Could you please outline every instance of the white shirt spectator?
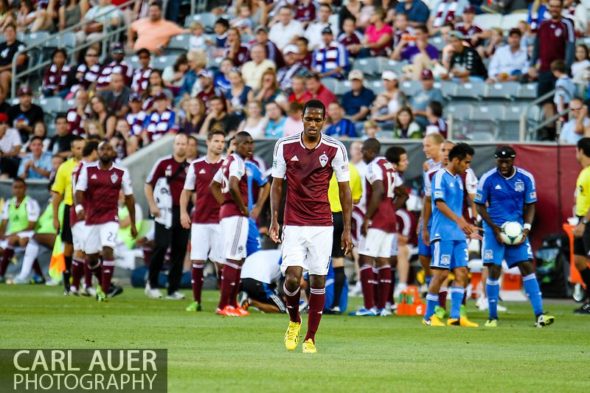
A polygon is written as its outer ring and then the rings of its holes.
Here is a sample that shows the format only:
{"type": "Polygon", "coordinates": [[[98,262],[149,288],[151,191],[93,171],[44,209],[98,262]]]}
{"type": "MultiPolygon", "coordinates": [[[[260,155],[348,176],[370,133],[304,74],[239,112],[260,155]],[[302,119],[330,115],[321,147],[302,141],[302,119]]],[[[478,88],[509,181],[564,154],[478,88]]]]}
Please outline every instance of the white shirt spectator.
{"type": "MultiPolygon", "coordinates": [[[[582,133],[578,133],[575,131],[576,125],[576,118],[570,118],[562,127],[559,141],[563,144],[576,144],[584,136],[584,132],[582,129],[582,133]]],[[[590,118],[586,117],[583,122],[584,129],[590,125],[590,118]]]]}
{"type": "Polygon", "coordinates": [[[309,50],[312,51],[318,48],[323,46],[322,37],[322,30],[326,27],[330,27],[333,33],[334,37],[338,37],[339,33],[338,25],[334,23],[329,22],[325,23],[317,21],[309,25],[306,31],[304,36],[309,42],[309,50]]]}
{"type": "Polygon", "coordinates": [[[16,129],[12,128],[8,128],[4,136],[0,140],[0,151],[3,153],[10,153],[17,146],[21,146],[22,144],[21,138],[19,133],[16,129]]]}
{"type": "Polygon", "coordinates": [[[242,76],[246,85],[250,86],[252,89],[256,90],[260,88],[261,80],[263,73],[270,68],[275,69],[276,67],[274,62],[270,60],[266,59],[259,64],[257,64],[253,61],[249,61],[245,63],[242,67],[242,76]]]}
{"type": "Polygon", "coordinates": [[[528,70],[528,62],[526,50],[520,48],[514,53],[507,44],[497,49],[491,60],[489,67],[489,75],[491,78],[495,78],[500,74],[505,73],[509,75],[512,75],[514,71],[521,71],[524,75],[528,70]]]}
{"type": "Polygon", "coordinates": [[[287,25],[285,25],[280,22],[277,23],[272,26],[269,33],[269,39],[276,44],[279,49],[282,50],[292,41],[294,37],[299,36],[304,36],[304,32],[301,22],[293,20],[287,25]]]}
{"type": "Polygon", "coordinates": [[[590,60],[587,59],[582,61],[577,61],[572,64],[571,68],[573,80],[576,83],[583,83],[587,82],[590,78],[590,60]]]}

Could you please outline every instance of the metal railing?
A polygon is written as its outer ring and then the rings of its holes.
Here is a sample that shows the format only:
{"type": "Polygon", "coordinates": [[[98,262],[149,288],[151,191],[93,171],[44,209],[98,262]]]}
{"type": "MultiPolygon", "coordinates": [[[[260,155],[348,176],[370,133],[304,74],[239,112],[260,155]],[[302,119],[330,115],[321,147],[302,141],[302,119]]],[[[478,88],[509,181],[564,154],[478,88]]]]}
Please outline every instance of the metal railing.
{"type": "Polygon", "coordinates": [[[529,114],[531,109],[538,106],[544,101],[554,96],[556,90],[553,90],[532,101],[525,109],[520,118],[520,124],[519,141],[524,142],[532,139],[537,131],[541,129],[550,124],[559,118],[562,114],[556,115],[549,119],[547,119],[531,128],[528,127],[529,114]]]}

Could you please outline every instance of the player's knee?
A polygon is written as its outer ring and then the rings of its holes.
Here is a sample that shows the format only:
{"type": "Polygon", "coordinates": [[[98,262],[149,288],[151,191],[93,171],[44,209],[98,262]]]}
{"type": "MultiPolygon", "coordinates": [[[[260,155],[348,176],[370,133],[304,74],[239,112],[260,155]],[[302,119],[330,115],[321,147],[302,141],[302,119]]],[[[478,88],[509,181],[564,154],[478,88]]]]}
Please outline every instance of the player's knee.
{"type": "Polygon", "coordinates": [[[109,247],[104,247],[102,253],[104,259],[109,260],[113,260],[114,258],[114,256],[113,249],[109,247]]]}
{"type": "Polygon", "coordinates": [[[490,279],[496,280],[500,278],[501,272],[501,268],[500,266],[492,265],[488,265],[488,274],[490,279]]]}
{"type": "Polygon", "coordinates": [[[534,273],[534,269],[532,264],[530,261],[526,261],[518,264],[518,267],[523,277],[531,274],[534,273]]]}
{"type": "Polygon", "coordinates": [[[286,289],[291,292],[294,291],[298,289],[300,285],[300,278],[292,274],[287,274],[285,277],[285,284],[284,284],[286,289]]]}
{"type": "Polygon", "coordinates": [[[466,268],[458,268],[460,269],[455,269],[454,274],[455,278],[454,279],[457,285],[462,286],[466,285],[468,273],[466,268]]]}

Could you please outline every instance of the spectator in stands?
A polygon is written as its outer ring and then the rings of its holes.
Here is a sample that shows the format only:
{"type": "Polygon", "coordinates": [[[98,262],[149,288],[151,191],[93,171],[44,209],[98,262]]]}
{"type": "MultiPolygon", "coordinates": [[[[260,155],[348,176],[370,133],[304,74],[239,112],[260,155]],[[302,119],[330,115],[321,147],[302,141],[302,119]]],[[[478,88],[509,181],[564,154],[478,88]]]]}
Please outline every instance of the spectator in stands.
{"type": "Polygon", "coordinates": [[[227,37],[224,55],[224,57],[230,59],[235,67],[240,67],[250,60],[250,55],[248,47],[242,44],[240,32],[237,28],[230,28],[227,32],[227,37]]]}
{"type": "Polygon", "coordinates": [[[101,91],[99,94],[103,97],[105,104],[116,117],[124,117],[129,110],[128,104],[131,91],[125,84],[125,80],[123,75],[119,73],[114,73],[110,75],[110,86],[108,90],[101,91]]]}
{"type": "Polygon", "coordinates": [[[203,51],[207,50],[207,48],[212,42],[205,34],[205,30],[202,24],[197,22],[193,22],[190,27],[191,35],[189,41],[189,50],[194,51],[203,51]]]}
{"type": "Polygon", "coordinates": [[[489,77],[487,81],[490,83],[514,81],[518,81],[522,75],[527,73],[528,67],[528,59],[526,50],[522,48],[520,44],[522,36],[521,30],[514,28],[509,31],[507,44],[499,48],[492,57],[489,67],[489,77]]]}
{"type": "Polygon", "coordinates": [[[61,113],[56,115],[55,122],[55,133],[51,140],[48,148],[49,152],[53,155],[58,155],[63,158],[68,158],[70,154],[71,150],[71,144],[76,136],[72,133],[69,132],[68,120],[65,114],[61,113]]]}
{"type": "Polygon", "coordinates": [[[31,0],[23,0],[17,3],[18,10],[16,14],[16,24],[18,32],[26,33],[31,31],[32,26],[35,21],[36,13],[31,0]]]}
{"type": "Polygon", "coordinates": [[[186,159],[189,163],[195,160],[199,157],[198,150],[198,141],[196,137],[191,135],[189,135],[187,139],[186,159]]]}
{"type": "Polygon", "coordinates": [[[184,117],[180,123],[179,132],[189,135],[193,134],[196,135],[198,134],[201,128],[205,118],[205,106],[201,100],[195,97],[193,98],[184,98],[182,102],[181,101],[181,106],[184,107],[186,102],[186,108],[185,112],[184,117]]]}
{"type": "Polygon", "coordinates": [[[402,107],[397,113],[395,121],[394,134],[394,138],[405,139],[422,139],[422,132],[420,126],[414,120],[414,116],[410,107],[402,107]]]}
{"type": "Polygon", "coordinates": [[[311,93],[306,90],[306,78],[302,76],[294,76],[292,80],[291,93],[288,98],[289,103],[293,102],[297,102],[301,104],[305,104],[308,101],[312,99],[311,93]]]}
{"type": "Polygon", "coordinates": [[[8,123],[9,119],[6,113],[0,113],[0,179],[12,178],[16,177],[19,165],[19,154],[22,146],[22,142],[18,132],[13,128],[9,128],[8,123]]]}
{"type": "Polygon", "coordinates": [[[590,135],[590,119],[588,116],[588,109],[579,98],[573,98],[569,103],[570,114],[567,122],[563,123],[559,140],[560,143],[569,144],[576,144],[582,137],[590,135]]]}
{"type": "Polygon", "coordinates": [[[297,46],[293,44],[291,44],[284,48],[284,57],[285,67],[278,69],[277,77],[281,90],[287,92],[291,90],[293,81],[296,77],[302,77],[307,75],[309,71],[299,60],[299,50],[297,46]]]}
{"type": "Polygon", "coordinates": [[[57,9],[56,5],[55,0],[38,0],[36,6],[36,10],[33,11],[34,19],[32,25],[30,25],[30,32],[38,32],[40,31],[51,32],[55,30],[55,25],[57,14],[57,9]]]}
{"type": "Polygon", "coordinates": [[[131,87],[134,92],[138,94],[143,94],[147,88],[149,83],[149,77],[152,71],[150,64],[151,60],[151,54],[147,49],[143,48],[136,52],[139,62],[140,67],[134,70],[132,83],[131,87]]]}
{"type": "Polygon", "coordinates": [[[414,28],[410,27],[408,18],[407,14],[401,13],[396,13],[394,20],[394,33],[392,42],[393,44],[393,49],[395,49],[400,43],[403,37],[405,38],[414,36],[414,28]]]}
{"type": "Polygon", "coordinates": [[[268,118],[263,115],[262,106],[260,102],[255,100],[248,101],[246,112],[246,118],[243,120],[238,128],[239,130],[248,132],[255,139],[261,138],[265,137],[266,127],[268,122],[268,118]]]}
{"type": "Polygon", "coordinates": [[[181,87],[183,83],[185,74],[187,73],[189,68],[187,59],[185,54],[180,54],[173,65],[168,65],[163,71],[162,78],[165,86],[176,96],[177,96],[181,87]]]}
{"type": "Polygon", "coordinates": [[[96,87],[98,91],[109,89],[111,80],[111,74],[116,73],[122,75],[124,79],[123,83],[127,86],[131,85],[133,78],[133,69],[131,65],[124,60],[125,54],[123,46],[117,42],[111,45],[111,55],[112,61],[103,67],[97,80],[96,87]]]}
{"type": "Polygon", "coordinates": [[[153,109],[150,114],[147,115],[144,121],[144,127],[143,138],[144,146],[150,143],[158,140],[165,135],[169,133],[174,133],[178,131],[176,124],[176,114],[169,106],[169,102],[168,98],[165,94],[161,93],[155,97],[153,109]]]}
{"type": "Polygon", "coordinates": [[[473,81],[483,81],[487,79],[487,71],[483,62],[477,51],[469,46],[464,46],[464,36],[459,32],[455,31],[451,33],[451,44],[453,47],[453,54],[451,58],[449,70],[447,77],[455,80],[464,82],[473,81]]]}
{"type": "Polygon", "coordinates": [[[320,75],[321,78],[331,77],[338,79],[343,79],[345,70],[349,67],[349,63],[347,51],[343,45],[334,40],[334,36],[330,27],[328,26],[321,31],[321,46],[314,50],[312,57],[312,70],[320,75]]]}
{"type": "Polygon", "coordinates": [[[362,8],[360,9],[359,16],[357,20],[357,26],[365,31],[371,22],[371,18],[375,11],[374,0],[362,0],[362,8]]]}
{"type": "Polygon", "coordinates": [[[242,3],[238,8],[238,12],[235,18],[230,19],[230,26],[237,29],[242,33],[252,35],[253,31],[254,23],[251,17],[252,11],[248,3],[242,3]]]}
{"type": "Polygon", "coordinates": [[[559,114],[566,110],[569,103],[575,96],[576,91],[576,87],[574,83],[567,73],[567,69],[563,60],[554,60],[551,64],[551,70],[556,80],[555,88],[554,103],[559,114]]]}
{"type": "Polygon", "coordinates": [[[177,35],[190,33],[190,31],[181,28],[174,23],[164,19],[162,15],[162,4],[158,1],[152,1],[149,6],[149,16],[135,21],[130,26],[128,33],[128,45],[136,51],[142,48],[146,48],[153,53],[160,55],[172,37],[177,35]]]}
{"type": "Polygon", "coordinates": [[[381,131],[380,127],[379,126],[376,122],[372,120],[369,120],[363,123],[363,132],[362,139],[375,138],[377,138],[381,131]]]}
{"type": "Polygon", "coordinates": [[[344,110],[340,104],[336,101],[328,105],[328,121],[324,133],[327,135],[339,138],[354,138],[358,137],[356,128],[353,122],[344,116],[344,110]]]}
{"type": "Polygon", "coordinates": [[[72,88],[71,91],[75,93],[78,89],[82,88],[86,90],[93,90],[101,70],[101,66],[99,62],[99,57],[98,50],[93,47],[88,47],[84,56],[84,62],[76,67],[75,78],[75,84],[72,88]]]}
{"type": "Polygon", "coordinates": [[[396,73],[390,70],[383,72],[382,77],[384,88],[383,94],[388,100],[387,106],[389,115],[388,119],[382,119],[382,121],[387,120],[394,120],[397,113],[400,108],[407,105],[407,98],[405,94],[399,89],[399,81],[398,77],[396,73]]]}
{"type": "Polygon", "coordinates": [[[238,70],[234,69],[230,71],[229,76],[231,87],[227,92],[226,96],[228,108],[228,111],[242,117],[242,113],[247,103],[254,99],[254,93],[252,89],[244,83],[241,73],[238,70]]]}
{"type": "Polygon", "coordinates": [[[573,62],[571,67],[572,77],[575,83],[584,84],[588,83],[590,79],[590,59],[588,47],[584,44],[577,44],[575,52],[575,61],[573,62]]]}
{"type": "Polygon", "coordinates": [[[284,49],[282,54],[281,52],[275,43],[274,43],[269,39],[268,28],[262,25],[257,27],[255,37],[255,43],[261,44],[265,48],[266,54],[266,58],[274,62],[277,68],[281,68],[285,66],[284,54],[285,56],[286,54],[284,49]]]}
{"type": "Polygon", "coordinates": [[[86,138],[99,140],[102,141],[109,139],[105,137],[105,131],[103,126],[98,120],[94,119],[88,119],[84,124],[86,138]]]}
{"type": "Polygon", "coordinates": [[[426,116],[428,120],[429,124],[427,125],[425,135],[428,135],[433,133],[437,133],[441,134],[445,138],[447,138],[448,129],[445,121],[443,117],[443,107],[441,102],[435,101],[431,101],[428,105],[426,112],[426,116]]]}
{"type": "Polygon", "coordinates": [[[67,0],[60,2],[58,13],[59,15],[59,20],[58,25],[60,32],[75,25],[79,23],[83,20],[85,15],[90,7],[88,0],[67,0]]]}
{"type": "Polygon", "coordinates": [[[284,127],[284,137],[288,136],[300,134],[303,130],[303,121],[302,117],[303,113],[303,105],[293,102],[288,105],[287,118],[284,127]]]}
{"type": "MultiPolygon", "coordinates": [[[[363,4],[360,0],[349,0],[343,4],[340,8],[338,15],[339,24],[339,28],[341,31],[344,30],[343,26],[345,19],[352,19],[355,25],[356,25],[360,18],[360,14],[363,4]]],[[[359,27],[361,27],[359,23],[359,27]]]]}
{"type": "Polygon", "coordinates": [[[40,137],[42,141],[42,149],[46,152],[50,142],[49,138],[48,140],[48,135],[47,128],[44,122],[39,122],[35,125],[32,136],[28,143],[24,146],[26,151],[27,150],[30,144],[33,137],[40,137]]]}
{"type": "Polygon", "coordinates": [[[27,141],[33,130],[36,123],[44,121],[44,112],[42,108],[32,102],[33,96],[33,92],[29,86],[23,86],[17,91],[19,102],[11,107],[8,113],[9,121],[10,125],[16,129],[20,134],[23,143],[27,141]]]}
{"type": "Polygon", "coordinates": [[[287,100],[282,92],[279,87],[275,72],[273,69],[269,69],[264,72],[261,78],[260,89],[254,92],[254,96],[256,100],[260,101],[265,108],[266,104],[270,102],[275,102],[279,105],[284,104],[287,100]]]}
{"type": "Polygon", "coordinates": [[[365,29],[365,33],[361,45],[361,49],[358,56],[360,57],[383,56],[388,56],[393,38],[393,30],[390,25],[385,23],[385,12],[381,9],[376,9],[371,17],[369,26],[365,29]]]}
{"type": "Polygon", "coordinates": [[[428,21],[428,26],[429,30],[433,35],[437,34],[442,26],[447,23],[453,23],[463,16],[463,11],[469,6],[469,2],[466,0],[437,0],[432,3],[430,17],[428,21]]]}
{"type": "Polygon", "coordinates": [[[228,20],[224,18],[218,18],[215,23],[214,26],[215,40],[212,53],[213,57],[218,57],[222,56],[225,50],[227,41],[227,34],[230,27],[228,20]]]}
{"type": "Polygon", "coordinates": [[[326,44],[322,38],[322,36],[327,27],[333,33],[333,37],[338,36],[339,28],[337,23],[331,24],[329,19],[332,12],[332,7],[327,3],[320,3],[318,13],[318,19],[307,27],[304,36],[309,40],[309,49],[313,51],[322,47],[326,44]]]}
{"type": "Polygon", "coordinates": [[[12,7],[9,3],[8,0],[0,0],[0,31],[3,31],[5,26],[10,23],[15,23],[15,19],[12,7]]]}
{"type": "Polygon", "coordinates": [[[129,127],[128,150],[137,150],[141,145],[141,138],[143,130],[143,125],[147,115],[142,109],[142,100],[140,95],[135,93],[130,96],[129,107],[131,111],[124,117],[129,127]]]}
{"type": "Polygon", "coordinates": [[[371,108],[370,116],[371,120],[375,121],[382,128],[392,128],[394,124],[393,119],[395,120],[396,112],[390,113],[388,106],[389,98],[384,94],[378,94],[371,108]]]}
{"type": "Polygon", "coordinates": [[[205,68],[207,63],[207,57],[205,52],[188,51],[187,56],[189,69],[185,75],[183,83],[178,94],[181,97],[186,96],[190,96],[192,93],[195,85],[197,81],[199,72],[205,68]]]}
{"type": "Polygon", "coordinates": [[[337,97],[327,88],[321,83],[320,78],[317,74],[312,74],[306,78],[306,89],[310,94],[312,99],[317,99],[323,103],[326,108],[333,102],[337,101],[337,97]]]}
{"type": "Polygon", "coordinates": [[[66,49],[58,48],[54,50],[52,57],[52,62],[45,71],[44,75],[42,88],[43,96],[47,97],[58,96],[64,99],[69,92],[69,75],[71,71],[70,65],[66,64],[67,56],[66,49]]]}
{"type": "Polygon", "coordinates": [[[289,6],[282,6],[278,12],[278,21],[274,24],[272,26],[269,33],[270,40],[276,44],[282,51],[288,44],[292,43],[295,37],[302,36],[304,35],[303,26],[299,21],[293,19],[293,12],[289,6]]]}
{"type": "Polygon", "coordinates": [[[0,113],[8,113],[8,110],[9,112],[11,105],[6,102],[6,98],[7,94],[6,90],[0,85],[0,113]]]}
{"type": "MultiPolygon", "coordinates": [[[[14,58],[17,54],[17,52],[21,51],[25,48],[25,44],[18,40],[16,34],[16,26],[13,24],[9,24],[3,29],[5,42],[0,43],[0,86],[6,91],[10,91],[10,87],[12,78],[12,65],[14,58]]],[[[27,56],[23,53],[19,53],[16,62],[17,69],[16,67],[17,73],[21,71],[26,67],[27,61],[27,56]]]]}
{"type": "Polygon", "coordinates": [[[474,23],[476,11],[475,6],[470,5],[464,9],[461,22],[455,24],[455,30],[461,32],[463,35],[469,42],[472,47],[477,48],[483,44],[483,40],[487,38],[489,34],[485,32],[478,26],[474,23]]]}
{"type": "Polygon", "coordinates": [[[429,103],[433,101],[443,102],[444,100],[441,90],[434,87],[434,79],[432,71],[426,69],[421,72],[421,78],[422,89],[415,93],[412,97],[410,101],[412,112],[415,117],[415,121],[424,129],[428,123],[426,116],[426,109],[429,103]]]}
{"type": "Polygon", "coordinates": [[[232,114],[228,114],[225,104],[225,100],[221,97],[214,97],[210,99],[210,110],[208,116],[206,117],[200,132],[200,135],[205,136],[211,132],[219,130],[228,135],[235,133],[240,123],[239,117],[232,114]]]}
{"type": "Polygon", "coordinates": [[[21,158],[20,165],[18,171],[17,176],[26,179],[48,179],[51,172],[52,167],[51,163],[52,159],[52,154],[43,151],[43,138],[35,136],[30,139],[29,148],[30,152],[21,158]]]}
{"type": "Polygon", "coordinates": [[[586,36],[588,31],[587,29],[588,25],[588,19],[587,12],[588,4],[586,1],[582,2],[581,0],[563,0],[563,11],[562,13],[563,17],[568,18],[574,21],[575,30],[578,36],[586,36]]]}
{"type": "Polygon", "coordinates": [[[427,24],[430,15],[430,11],[427,5],[423,1],[419,0],[405,0],[398,3],[396,7],[396,13],[403,13],[407,15],[409,20],[410,26],[415,27],[427,24]]]}
{"type": "Polygon", "coordinates": [[[530,26],[532,31],[535,32],[537,31],[543,21],[549,19],[551,16],[547,6],[548,0],[535,0],[529,4],[528,9],[527,22],[530,26]]]}
{"type": "MultiPolygon", "coordinates": [[[[69,133],[76,136],[84,136],[84,123],[91,114],[91,110],[89,106],[89,97],[88,92],[84,89],[79,89],[75,95],[75,102],[74,107],[68,109],[66,116],[69,133]]],[[[68,151],[70,149],[68,144],[68,151]]]]}
{"type": "Polygon", "coordinates": [[[85,14],[81,20],[84,24],[82,29],[76,33],[76,37],[77,43],[90,42],[98,41],[104,37],[104,34],[108,33],[109,29],[113,29],[118,27],[124,23],[124,17],[118,8],[113,5],[111,0],[99,0],[98,4],[90,8],[85,14]]]}
{"type": "Polygon", "coordinates": [[[357,32],[354,19],[349,17],[344,20],[342,26],[343,32],[337,37],[337,41],[346,48],[349,57],[355,58],[358,54],[361,48],[362,36],[357,32]]]}
{"type": "Polygon", "coordinates": [[[276,66],[271,60],[266,59],[266,55],[265,48],[259,44],[255,44],[251,49],[251,56],[252,60],[244,64],[242,68],[242,75],[246,84],[255,90],[259,89],[262,76],[269,68],[274,70],[276,66]]]}
{"type": "Polygon", "coordinates": [[[294,9],[294,18],[301,23],[304,28],[308,28],[310,23],[316,18],[316,7],[313,0],[297,0],[294,9]]]}
{"type": "Polygon", "coordinates": [[[428,42],[428,29],[424,26],[417,26],[414,30],[414,35],[402,35],[398,44],[391,55],[391,59],[396,60],[405,60],[413,63],[428,64],[430,60],[438,60],[439,56],[439,52],[433,45],[428,42]]]}
{"type": "Polygon", "coordinates": [[[284,130],[286,119],[283,115],[281,107],[276,103],[274,102],[270,102],[265,105],[266,116],[268,120],[267,125],[265,131],[265,136],[271,138],[280,138],[284,136],[284,130]]]}
{"type": "Polygon", "coordinates": [[[201,100],[205,104],[206,109],[210,109],[208,104],[210,99],[215,96],[223,96],[223,95],[220,89],[216,88],[213,81],[214,77],[213,73],[208,70],[204,69],[199,72],[198,76],[199,76],[198,82],[200,90],[196,95],[192,94],[201,100]]]}
{"type": "Polygon", "coordinates": [[[298,48],[299,52],[299,62],[305,67],[309,70],[311,70],[312,57],[312,53],[308,49],[308,40],[304,37],[299,37],[295,39],[295,44],[298,48]]]}
{"type": "Polygon", "coordinates": [[[215,74],[214,81],[215,87],[220,89],[224,97],[231,88],[231,84],[229,78],[229,74],[232,70],[234,68],[233,63],[230,59],[225,58],[221,61],[218,72],[215,74]]]}
{"type": "Polygon", "coordinates": [[[488,31],[489,37],[485,46],[481,46],[477,48],[478,52],[482,58],[489,58],[493,56],[498,48],[503,45],[504,39],[504,31],[500,28],[493,28],[488,31]]]}
{"type": "Polygon", "coordinates": [[[104,131],[106,138],[110,139],[114,134],[116,123],[116,116],[110,110],[111,108],[107,106],[105,101],[103,97],[99,95],[95,95],[90,99],[91,114],[90,119],[96,121],[101,127],[104,131]]]}
{"type": "Polygon", "coordinates": [[[167,96],[169,101],[172,101],[174,97],[170,90],[165,87],[163,82],[162,75],[162,71],[158,69],[154,69],[150,75],[149,83],[147,91],[143,94],[143,110],[148,111],[152,108],[156,95],[157,97],[160,93],[164,93],[167,96]]]}
{"type": "Polygon", "coordinates": [[[362,71],[358,70],[354,70],[350,72],[348,80],[351,82],[351,90],[343,95],[342,100],[344,110],[347,117],[352,121],[356,123],[364,121],[370,112],[371,105],[375,99],[375,95],[372,90],[364,86],[364,77],[362,71]]]}

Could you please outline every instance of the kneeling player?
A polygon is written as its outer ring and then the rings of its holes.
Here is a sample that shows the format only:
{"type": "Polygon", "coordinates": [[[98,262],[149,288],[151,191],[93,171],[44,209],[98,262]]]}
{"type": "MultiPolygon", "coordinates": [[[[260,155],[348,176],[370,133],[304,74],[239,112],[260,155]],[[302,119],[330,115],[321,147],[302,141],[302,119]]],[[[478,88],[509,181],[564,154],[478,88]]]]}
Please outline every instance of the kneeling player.
{"type": "Polygon", "coordinates": [[[281,254],[280,250],[260,250],[248,256],[245,261],[241,273],[241,290],[239,303],[242,308],[246,309],[250,306],[256,307],[261,311],[267,313],[283,313],[287,311],[284,303],[275,289],[277,283],[281,276],[279,261],[280,263],[281,254]]]}

